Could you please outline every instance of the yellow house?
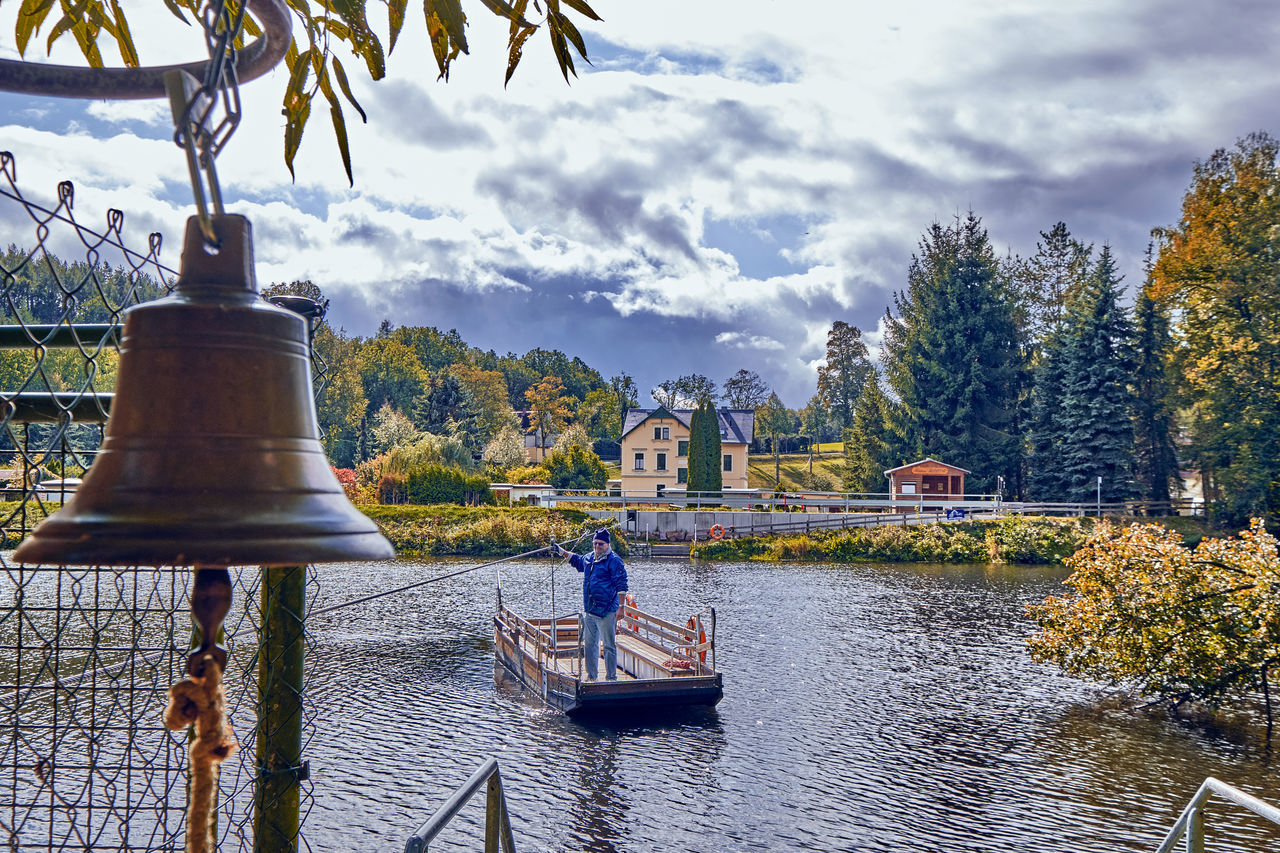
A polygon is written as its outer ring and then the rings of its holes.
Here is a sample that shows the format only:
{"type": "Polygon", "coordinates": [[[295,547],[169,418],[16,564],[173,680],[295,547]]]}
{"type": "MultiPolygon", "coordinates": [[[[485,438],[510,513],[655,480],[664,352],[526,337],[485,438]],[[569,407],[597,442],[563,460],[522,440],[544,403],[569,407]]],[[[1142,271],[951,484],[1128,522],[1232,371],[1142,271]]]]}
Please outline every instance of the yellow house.
{"type": "MultiPolygon", "coordinates": [[[[688,476],[688,448],[692,410],[669,410],[661,406],[655,409],[629,409],[623,425],[621,487],[624,493],[660,496],[666,490],[685,490],[688,476]]],[[[722,456],[721,462],[723,488],[747,489],[747,455],[754,433],[754,411],[749,409],[722,409],[717,411],[721,437],[722,456]]]]}

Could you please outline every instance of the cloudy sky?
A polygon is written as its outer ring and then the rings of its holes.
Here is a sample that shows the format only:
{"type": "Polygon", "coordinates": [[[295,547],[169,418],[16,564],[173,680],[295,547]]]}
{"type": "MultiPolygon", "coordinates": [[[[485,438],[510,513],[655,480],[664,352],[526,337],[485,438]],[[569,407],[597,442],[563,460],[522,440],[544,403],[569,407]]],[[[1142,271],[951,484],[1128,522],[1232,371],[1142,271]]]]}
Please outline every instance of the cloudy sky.
{"type": "MultiPolygon", "coordinates": [[[[243,87],[245,121],[217,163],[229,209],[253,220],[259,283],[309,277],[331,298],[330,320],[354,335],[371,335],[381,322],[456,328],[470,344],[502,353],[552,347],[582,358],[607,377],[626,371],[644,391],[666,378],[697,372],[721,382],[741,367],[757,371],[794,408],[809,400],[832,321],[852,322],[876,345],[880,320],[927,225],[972,210],[982,217],[999,252],[1033,253],[1038,234],[1061,219],[1082,240],[1110,244],[1133,284],[1151,227],[1174,223],[1195,162],[1253,130],[1278,131],[1280,5],[1266,0],[937,0],[780,2],[776,0],[593,0],[605,23],[582,27],[592,60],[572,86],[563,85],[544,36],[530,42],[515,80],[503,90],[505,28],[472,0],[471,56],[459,59],[448,83],[439,82],[414,6],[384,81],[352,80],[370,123],[348,111],[356,184],[348,187],[323,108],[317,105],[291,180],[282,161],[281,71],[243,87]]],[[[141,248],[153,229],[166,235],[165,260],[176,267],[182,222],[192,210],[190,187],[164,102],[77,101],[0,94],[0,146],[17,157],[19,185],[28,197],[52,206],[58,180],[75,181],[77,217],[104,223],[108,206],[126,211],[126,239],[141,248]]],[[[152,1],[125,3],[146,64],[198,59],[204,42],[152,1]]],[[[5,243],[29,244],[34,233],[11,204],[0,198],[5,243]]],[[[14,57],[12,0],[0,8],[0,56],[14,57]]]]}

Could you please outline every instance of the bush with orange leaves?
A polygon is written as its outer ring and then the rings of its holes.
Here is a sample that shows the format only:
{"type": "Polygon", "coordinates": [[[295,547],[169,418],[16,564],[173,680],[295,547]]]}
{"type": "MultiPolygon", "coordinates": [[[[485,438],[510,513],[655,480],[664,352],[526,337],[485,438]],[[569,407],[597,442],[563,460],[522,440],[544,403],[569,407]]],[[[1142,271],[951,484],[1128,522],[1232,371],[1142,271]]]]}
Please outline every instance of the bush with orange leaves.
{"type": "Polygon", "coordinates": [[[1280,667],[1280,559],[1277,541],[1256,518],[1248,529],[1235,538],[1202,540],[1193,550],[1182,545],[1180,536],[1156,524],[1134,525],[1122,529],[1101,525],[1065,564],[1074,571],[1065,582],[1071,591],[1026,608],[1040,628],[1028,641],[1035,660],[1055,663],[1068,673],[1137,689],[1156,703],[1177,708],[1187,702],[1201,702],[1215,710],[1231,701],[1261,695],[1270,738],[1272,726],[1271,683],[1280,667]]]}

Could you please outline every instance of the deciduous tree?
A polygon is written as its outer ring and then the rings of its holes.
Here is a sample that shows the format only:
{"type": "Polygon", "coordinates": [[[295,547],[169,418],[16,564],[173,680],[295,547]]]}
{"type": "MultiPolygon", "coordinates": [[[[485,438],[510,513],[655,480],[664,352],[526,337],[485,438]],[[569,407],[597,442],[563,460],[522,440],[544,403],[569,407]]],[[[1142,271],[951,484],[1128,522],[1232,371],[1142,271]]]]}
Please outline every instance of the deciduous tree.
{"type": "MultiPolygon", "coordinates": [[[[328,110],[348,179],[353,180],[344,106],[352,106],[364,121],[365,113],[353,96],[345,68],[334,48],[341,44],[375,81],[385,77],[387,56],[394,50],[408,13],[408,0],[388,0],[386,29],[369,22],[366,0],[331,3],[320,0],[288,0],[289,8],[299,21],[293,32],[307,35],[304,45],[294,39],[285,58],[284,137],[285,162],[290,171],[314,102],[320,96],[328,110]]],[[[22,56],[53,10],[60,11],[46,44],[49,52],[59,37],[70,32],[88,63],[95,68],[104,66],[100,42],[109,36],[126,66],[137,67],[142,63],[122,5],[114,0],[86,0],[76,3],[25,3],[15,25],[15,44],[22,56]]],[[[585,43],[567,9],[592,21],[601,20],[584,0],[547,0],[542,20],[529,14],[528,0],[480,0],[480,4],[509,22],[506,77],[508,82],[521,60],[526,42],[542,27],[547,32],[553,54],[566,81],[576,73],[572,52],[586,59],[585,43]]],[[[467,19],[460,0],[423,0],[425,24],[441,79],[447,80],[454,60],[462,53],[470,53],[466,35],[467,19]]],[[[165,0],[166,7],[179,19],[188,23],[187,13],[200,21],[202,0],[165,0]]],[[[259,34],[258,25],[247,15],[244,28],[251,35],[259,34]]],[[[535,12],[544,8],[535,1],[535,12]]]]}
{"type": "Polygon", "coordinates": [[[360,346],[356,355],[366,399],[368,400],[367,413],[371,416],[386,402],[402,412],[412,411],[414,399],[422,394],[428,375],[413,350],[401,342],[386,336],[380,336],[367,341],[360,346]]]}
{"type": "Polygon", "coordinates": [[[1225,519],[1240,520],[1252,514],[1280,518],[1280,285],[1280,241],[1275,224],[1280,221],[1280,141],[1260,132],[1242,139],[1232,151],[1220,150],[1195,167],[1192,184],[1184,198],[1179,224],[1156,232],[1160,242],[1151,293],[1179,319],[1175,329],[1183,397],[1190,414],[1190,457],[1199,468],[1208,498],[1225,519]]]}
{"type": "Polygon", "coordinates": [[[770,394],[766,401],[757,413],[757,427],[763,430],[769,434],[775,463],[775,487],[780,483],[780,458],[779,437],[790,432],[792,424],[791,414],[775,392],[770,394]]]}
{"type": "Polygon", "coordinates": [[[1233,539],[1205,538],[1192,550],[1184,546],[1180,536],[1157,525],[1133,525],[1121,531],[1103,524],[1065,564],[1073,571],[1066,582],[1069,592],[1027,609],[1040,628],[1028,642],[1034,659],[1055,663],[1070,674],[1134,688],[1157,701],[1177,707],[1194,700],[1215,707],[1257,691],[1263,694],[1270,735],[1272,714],[1271,688],[1280,658],[1280,563],[1276,540],[1257,519],[1248,530],[1233,539]]]}
{"type": "Polygon", "coordinates": [[[530,425],[538,436],[539,446],[543,446],[547,436],[560,434],[565,427],[571,412],[569,401],[563,394],[565,388],[557,376],[545,376],[534,386],[525,393],[529,408],[530,425]]]}
{"type": "Polygon", "coordinates": [[[616,440],[621,441],[621,425],[625,423],[626,416],[628,409],[639,407],[639,392],[633,378],[626,372],[613,377],[609,381],[609,387],[615,396],[617,402],[619,425],[618,435],[612,437],[616,440]]]}
{"type": "Polygon", "coordinates": [[[505,470],[526,464],[527,460],[525,454],[522,435],[514,424],[505,424],[485,447],[482,456],[484,462],[494,468],[505,470]]]}
{"type": "Polygon", "coordinates": [[[758,373],[742,368],[724,382],[722,399],[726,406],[733,409],[754,409],[763,403],[768,397],[770,390],[768,386],[761,378],[758,373]]]}
{"type": "Polygon", "coordinates": [[[665,380],[650,392],[653,399],[668,410],[685,409],[693,409],[705,401],[713,401],[717,396],[715,383],[703,375],[693,374],[665,380]]]}
{"type": "Polygon", "coordinates": [[[590,392],[579,406],[575,415],[576,421],[583,425],[590,437],[597,439],[619,440],[622,424],[616,396],[612,389],[598,389],[590,392]]]}
{"type": "Polygon", "coordinates": [[[835,321],[828,335],[825,365],[818,368],[818,391],[840,430],[852,424],[853,410],[858,394],[865,383],[867,375],[872,369],[866,344],[862,339],[861,330],[842,321],[835,321]]]}

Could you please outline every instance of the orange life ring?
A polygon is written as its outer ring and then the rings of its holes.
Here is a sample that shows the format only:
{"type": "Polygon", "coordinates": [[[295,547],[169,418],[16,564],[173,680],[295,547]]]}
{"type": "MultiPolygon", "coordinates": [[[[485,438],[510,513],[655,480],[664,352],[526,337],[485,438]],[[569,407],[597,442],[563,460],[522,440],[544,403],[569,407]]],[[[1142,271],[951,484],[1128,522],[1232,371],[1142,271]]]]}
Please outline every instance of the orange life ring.
{"type": "Polygon", "coordinates": [[[714,540],[721,540],[725,534],[725,528],[719,524],[715,524],[710,528],[709,533],[710,538],[714,540]]]}
{"type": "MultiPolygon", "coordinates": [[[[624,628],[638,634],[639,632],[639,627],[633,615],[623,613],[623,617],[625,620],[624,628]]],[[[635,596],[629,593],[625,593],[623,599],[623,605],[634,610],[638,607],[635,596]]]]}
{"type": "MultiPolygon", "coordinates": [[[[698,628],[698,623],[695,617],[690,617],[686,625],[690,629],[691,633],[696,630],[698,635],[698,643],[701,645],[706,643],[706,632],[698,628]]],[[[699,658],[703,663],[706,659],[706,650],[704,649],[699,652],[699,658]]]]}

